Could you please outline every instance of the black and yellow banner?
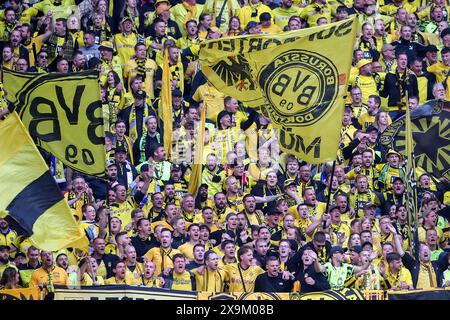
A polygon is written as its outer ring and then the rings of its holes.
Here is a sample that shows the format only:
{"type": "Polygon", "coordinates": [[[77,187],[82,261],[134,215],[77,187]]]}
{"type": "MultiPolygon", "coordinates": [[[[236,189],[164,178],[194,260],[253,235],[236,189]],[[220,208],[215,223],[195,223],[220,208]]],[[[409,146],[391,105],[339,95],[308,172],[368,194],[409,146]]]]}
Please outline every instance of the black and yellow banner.
{"type": "Polygon", "coordinates": [[[387,300],[450,300],[450,289],[437,289],[433,290],[424,290],[402,291],[387,291],[387,300]]]}
{"type": "Polygon", "coordinates": [[[207,41],[201,44],[200,57],[203,72],[207,78],[218,90],[239,100],[248,106],[259,108],[263,114],[271,119],[275,127],[279,128],[279,141],[283,151],[295,154],[303,160],[313,163],[335,160],[338,148],[341,123],[344,106],[344,95],[351,66],[351,60],[356,29],[356,19],[351,19],[340,22],[279,34],[241,36],[207,41]]]}
{"type": "Polygon", "coordinates": [[[46,294],[45,290],[43,291],[36,287],[37,288],[30,288],[12,289],[8,289],[0,290],[0,301],[3,300],[44,300],[45,294],[46,294]]]}
{"type": "Polygon", "coordinates": [[[71,246],[75,247],[87,246],[88,242],[82,227],[78,226],[67,203],[61,193],[47,166],[40,155],[30,136],[24,127],[15,111],[0,122],[0,205],[0,217],[11,218],[15,220],[30,237],[31,242],[41,249],[54,251],[71,246]]]}
{"type": "MultiPolygon", "coordinates": [[[[442,177],[450,182],[450,102],[432,100],[416,109],[411,112],[411,128],[413,140],[413,150],[416,166],[421,168],[438,178],[442,177]]],[[[392,123],[383,133],[379,141],[387,147],[392,148],[406,156],[406,142],[405,138],[406,116],[403,116],[392,123]]]]}
{"type": "Polygon", "coordinates": [[[55,300],[197,300],[197,292],[182,291],[153,288],[133,286],[123,285],[112,285],[110,286],[83,286],[79,288],[70,288],[62,286],[55,286],[55,300]]]}
{"type": "Polygon", "coordinates": [[[100,88],[98,82],[98,72],[94,70],[77,73],[62,74],[58,73],[43,74],[29,73],[20,73],[7,69],[3,69],[3,79],[8,101],[10,102],[9,109],[17,112],[36,144],[52,154],[67,166],[85,174],[102,177],[105,175],[105,157],[103,119],[102,106],[100,98],[100,88]]]}

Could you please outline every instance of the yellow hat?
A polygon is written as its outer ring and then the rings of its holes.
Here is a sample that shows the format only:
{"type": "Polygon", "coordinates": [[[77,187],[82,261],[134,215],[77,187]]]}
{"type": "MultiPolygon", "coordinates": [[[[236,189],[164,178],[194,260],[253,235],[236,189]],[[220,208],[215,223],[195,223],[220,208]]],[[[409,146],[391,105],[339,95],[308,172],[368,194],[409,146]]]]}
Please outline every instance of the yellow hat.
{"type": "Polygon", "coordinates": [[[99,46],[98,50],[103,50],[101,49],[105,50],[114,51],[113,43],[110,41],[102,41],[100,46],[99,46]]]}
{"type": "Polygon", "coordinates": [[[362,67],[368,64],[372,63],[372,61],[368,59],[362,59],[356,64],[356,68],[360,69],[362,67]]]}
{"type": "Polygon", "coordinates": [[[387,153],[386,154],[386,160],[390,154],[395,154],[399,156],[400,158],[401,159],[402,159],[402,155],[398,152],[393,149],[389,149],[387,153]]]}

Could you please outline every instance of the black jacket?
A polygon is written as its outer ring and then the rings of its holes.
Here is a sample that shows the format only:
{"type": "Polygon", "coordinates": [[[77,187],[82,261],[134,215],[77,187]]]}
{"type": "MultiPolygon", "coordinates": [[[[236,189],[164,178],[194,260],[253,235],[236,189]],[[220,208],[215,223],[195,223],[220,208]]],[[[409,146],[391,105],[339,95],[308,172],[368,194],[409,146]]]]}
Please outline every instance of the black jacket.
{"type": "MultiPolygon", "coordinates": [[[[402,256],[402,261],[406,268],[410,271],[413,283],[414,288],[416,289],[417,284],[419,275],[420,266],[420,262],[414,258],[408,253],[407,252],[402,256]]],[[[437,286],[439,287],[441,283],[442,273],[437,262],[436,261],[432,261],[432,266],[434,270],[436,276],[437,286]]]]}
{"type": "Polygon", "coordinates": [[[265,273],[258,275],[255,282],[254,292],[291,292],[293,285],[293,280],[282,280],[282,274],[280,273],[275,277],[269,277],[267,271],[265,273]]]}
{"type": "Polygon", "coordinates": [[[330,285],[323,273],[317,273],[314,268],[314,265],[310,265],[304,270],[300,272],[296,275],[297,280],[300,281],[300,292],[305,293],[321,291],[330,290],[330,285]],[[315,280],[315,284],[311,285],[307,284],[305,278],[310,277],[315,280]]]}
{"type": "Polygon", "coordinates": [[[412,61],[414,57],[419,56],[424,58],[426,46],[414,41],[404,40],[405,39],[400,39],[400,40],[392,42],[391,45],[395,46],[395,54],[402,53],[406,53],[408,57],[408,62],[412,61]]]}
{"type": "Polygon", "coordinates": [[[398,103],[401,102],[405,95],[408,89],[408,97],[414,96],[418,96],[418,89],[417,78],[413,73],[408,76],[409,79],[408,84],[401,80],[396,73],[388,73],[385,79],[383,89],[380,93],[380,96],[384,97],[388,97],[388,106],[397,106],[398,103]],[[403,95],[402,97],[401,92],[400,85],[403,90],[403,95]]]}

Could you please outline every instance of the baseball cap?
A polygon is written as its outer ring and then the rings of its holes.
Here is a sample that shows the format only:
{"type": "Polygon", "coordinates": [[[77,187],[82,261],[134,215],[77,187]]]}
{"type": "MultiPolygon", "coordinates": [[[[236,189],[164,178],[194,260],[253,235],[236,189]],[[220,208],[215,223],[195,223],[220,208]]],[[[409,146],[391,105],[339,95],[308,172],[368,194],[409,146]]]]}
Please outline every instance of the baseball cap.
{"type": "Polygon", "coordinates": [[[117,147],[116,145],[115,152],[115,153],[122,152],[127,153],[127,151],[123,145],[118,145],[117,147]]]}
{"type": "Polygon", "coordinates": [[[368,64],[372,63],[372,61],[368,59],[361,59],[361,61],[360,59],[356,65],[356,68],[360,69],[362,67],[368,64]]]}
{"type": "Polygon", "coordinates": [[[284,183],[284,187],[287,187],[293,184],[296,185],[297,185],[294,179],[286,179],[284,183]]]}
{"type": "Polygon", "coordinates": [[[183,95],[181,91],[182,90],[177,89],[173,89],[175,90],[172,90],[172,96],[181,97],[183,95]]]}
{"type": "Polygon", "coordinates": [[[387,158],[390,154],[395,154],[399,156],[400,158],[401,159],[402,159],[402,155],[398,152],[393,149],[389,149],[387,153],[386,154],[386,160],[387,158]]]}
{"type": "Polygon", "coordinates": [[[267,12],[264,12],[260,14],[259,18],[260,22],[266,21],[270,21],[271,19],[271,14],[267,12]]]}
{"type": "Polygon", "coordinates": [[[132,18],[128,16],[126,16],[121,20],[120,24],[121,24],[128,20],[132,22],[133,22],[132,18]]]}
{"type": "Polygon", "coordinates": [[[330,256],[331,256],[336,253],[342,253],[342,254],[346,252],[348,250],[346,249],[345,249],[340,246],[335,246],[331,248],[330,252],[330,256]]]}
{"type": "Polygon", "coordinates": [[[375,126],[371,125],[367,127],[365,131],[367,133],[375,131],[379,132],[377,131],[379,131],[375,126]]]}
{"type": "Polygon", "coordinates": [[[333,205],[329,207],[328,212],[330,212],[336,209],[340,210],[339,209],[339,205],[338,207],[336,204],[333,204],[333,205]]]}
{"type": "Polygon", "coordinates": [[[110,159],[106,161],[106,166],[107,168],[113,165],[117,165],[116,164],[115,160],[111,159],[110,159]]]}
{"type": "Polygon", "coordinates": [[[349,250],[349,251],[353,251],[359,254],[360,253],[363,251],[362,246],[358,245],[356,245],[352,247],[349,250]]]}
{"type": "Polygon", "coordinates": [[[171,171],[180,171],[181,169],[181,167],[180,166],[176,164],[172,164],[171,169],[171,171]]]}
{"type": "Polygon", "coordinates": [[[134,93],[133,92],[133,97],[136,99],[145,99],[146,97],[146,93],[142,90],[140,90],[138,91],[134,93]]]}
{"type": "Polygon", "coordinates": [[[370,202],[369,202],[364,206],[364,209],[367,209],[373,207],[377,207],[374,203],[370,202]]]}
{"type": "Polygon", "coordinates": [[[107,50],[113,52],[114,50],[114,49],[113,45],[111,41],[102,41],[101,44],[98,49],[99,51],[103,50],[107,50]]]}
{"type": "Polygon", "coordinates": [[[425,50],[425,52],[437,52],[439,51],[435,45],[428,45],[425,50]]]}

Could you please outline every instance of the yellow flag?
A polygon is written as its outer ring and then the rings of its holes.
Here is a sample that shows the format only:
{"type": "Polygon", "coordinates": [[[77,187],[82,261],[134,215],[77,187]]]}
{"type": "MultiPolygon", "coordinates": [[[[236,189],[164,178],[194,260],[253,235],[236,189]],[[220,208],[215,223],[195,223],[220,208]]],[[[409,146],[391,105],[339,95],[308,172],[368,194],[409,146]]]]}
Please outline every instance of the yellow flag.
{"type": "Polygon", "coordinates": [[[171,158],[172,149],[173,129],[172,101],[171,84],[171,75],[170,71],[168,49],[166,48],[164,53],[162,73],[161,103],[162,107],[162,115],[164,127],[164,147],[167,155],[167,159],[171,158]]]}
{"type": "Polygon", "coordinates": [[[274,126],[279,128],[279,142],[283,151],[294,154],[307,162],[316,163],[335,160],[339,144],[339,138],[344,105],[343,97],[351,66],[351,60],[356,29],[356,19],[349,19],[342,22],[279,34],[242,36],[208,41],[201,44],[200,57],[203,72],[209,81],[220,91],[241,101],[247,106],[256,107],[266,116],[272,120],[274,126]]]}
{"type": "Polygon", "coordinates": [[[88,240],[83,229],[77,224],[67,203],[32,140],[15,111],[4,120],[0,122],[0,169],[0,210],[2,218],[8,216],[16,221],[28,235],[33,244],[42,249],[53,251],[68,247],[83,247],[88,246],[88,240]]]}
{"type": "Polygon", "coordinates": [[[105,176],[105,163],[104,132],[102,106],[100,99],[100,88],[98,82],[98,72],[94,70],[77,73],[62,74],[58,73],[45,74],[29,73],[20,73],[7,69],[3,69],[4,85],[9,103],[9,109],[16,111],[36,144],[52,154],[63,162],[66,166],[85,174],[101,177],[105,176]]]}
{"type": "Polygon", "coordinates": [[[204,144],[205,134],[205,130],[206,112],[207,106],[205,102],[204,103],[201,111],[200,122],[197,134],[194,159],[192,171],[189,182],[188,192],[196,196],[201,182],[202,167],[203,159],[204,144]]]}

